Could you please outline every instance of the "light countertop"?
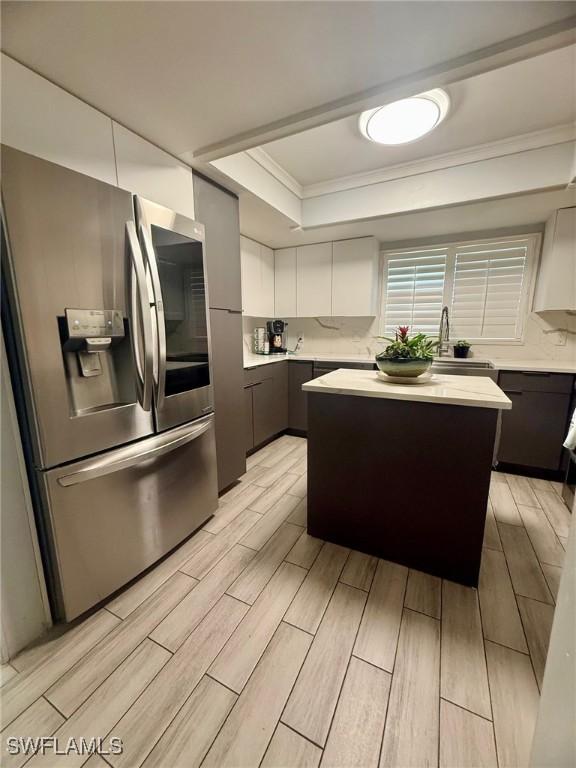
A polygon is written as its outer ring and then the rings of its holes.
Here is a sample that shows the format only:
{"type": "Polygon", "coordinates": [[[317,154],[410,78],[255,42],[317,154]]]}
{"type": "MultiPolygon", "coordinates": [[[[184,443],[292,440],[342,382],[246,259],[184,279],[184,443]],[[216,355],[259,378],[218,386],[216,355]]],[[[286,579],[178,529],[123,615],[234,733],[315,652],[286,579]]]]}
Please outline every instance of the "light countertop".
{"type": "MultiPolygon", "coordinates": [[[[474,357],[466,359],[457,359],[443,356],[444,361],[448,360],[452,363],[464,365],[468,362],[474,362],[491,361],[497,370],[561,373],[576,374],[576,362],[546,360],[504,359],[481,357],[474,357]]],[[[321,362],[374,363],[374,356],[363,354],[333,354],[305,353],[278,355],[259,355],[251,353],[244,353],[244,368],[248,369],[285,360],[292,360],[310,362],[321,362]]]]}
{"type": "Polygon", "coordinates": [[[435,374],[427,383],[411,384],[398,384],[384,380],[374,371],[339,369],[304,384],[302,388],[306,392],[329,394],[338,394],[420,402],[507,410],[512,408],[512,402],[490,377],[481,377],[435,374]]]}
{"type": "Polygon", "coordinates": [[[251,353],[244,353],[244,368],[247,369],[285,360],[291,360],[307,362],[335,362],[358,363],[374,363],[374,356],[354,354],[307,354],[303,353],[293,354],[282,354],[262,355],[251,353]]]}
{"type": "Polygon", "coordinates": [[[550,373],[561,373],[576,374],[576,362],[564,361],[542,360],[525,360],[521,359],[517,360],[492,358],[491,361],[497,370],[514,371],[521,371],[536,372],[540,371],[550,373]]]}

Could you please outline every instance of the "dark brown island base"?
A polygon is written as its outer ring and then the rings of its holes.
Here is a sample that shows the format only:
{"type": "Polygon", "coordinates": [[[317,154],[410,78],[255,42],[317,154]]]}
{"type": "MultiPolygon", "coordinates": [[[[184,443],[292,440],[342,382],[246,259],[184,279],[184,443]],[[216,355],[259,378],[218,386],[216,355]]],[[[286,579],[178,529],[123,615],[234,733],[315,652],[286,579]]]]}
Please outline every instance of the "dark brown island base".
{"type": "Polygon", "coordinates": [[[469,586],[477,587],[499,409],[510,409],[511,402],[490,378],[437,375],[426,384],[398,385],[381,380],[376,372],[339,370],[303,385],[308,394],[308,531],[311,535],[469,586]]]}

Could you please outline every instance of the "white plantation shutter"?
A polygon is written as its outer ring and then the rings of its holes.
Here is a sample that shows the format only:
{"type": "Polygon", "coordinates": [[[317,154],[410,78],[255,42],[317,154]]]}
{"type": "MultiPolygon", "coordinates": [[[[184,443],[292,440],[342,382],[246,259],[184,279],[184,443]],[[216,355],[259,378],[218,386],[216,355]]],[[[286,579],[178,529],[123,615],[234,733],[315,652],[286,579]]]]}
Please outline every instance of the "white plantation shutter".
{"type": "Polygon", "coordinates": [[[528,247],[527,242],[504,242],[462,246],[456,246],[451,309],[451,338],[484,339],[519,339],[522,319],[521,309],[527,283],[528,247]]]}
{"type": "Polygon", "coordinates": [[[516,342],[522,339],[524,321],[528,313],[536,252],[539,241],[538,234],[505,239],[458,243],[410,250],[385,252],[383,276],[383,301],[380,330],[383,335],[391,336],[399,325],[407,325],[415,332],[424,332],[431,336],[438,335],[442,306],[447,305],[450,311],[450,340],[467,339],[473,342],[493,340],[499,342],[516,342]]]}
{"type": "Polygon", "coordinates": [[[387,255],[385,262],[384,314],[383,333],[390,336],[399,325],[407,325],[414,331],[437,334],[442,310],[447,261],[447,249],[428,249],[420,251],[387,255]]]}

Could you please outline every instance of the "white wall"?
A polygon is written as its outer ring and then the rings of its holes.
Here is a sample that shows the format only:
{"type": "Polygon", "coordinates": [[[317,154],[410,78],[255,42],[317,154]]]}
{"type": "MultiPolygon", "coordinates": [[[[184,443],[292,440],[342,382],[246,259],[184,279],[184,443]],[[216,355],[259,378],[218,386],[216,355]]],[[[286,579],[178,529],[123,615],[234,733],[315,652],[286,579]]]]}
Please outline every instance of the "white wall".
{"type": "Polygon", "coordinates": [[[570,181],[570,171],[575,149],[574,141],[501,157],[373,184],[358,188],[335,192],[305,199],[302,204],[302,224],[304,228],[319,227],[354,220],[380,217],[515,195],[564,186],[570,181]]]}
{"type": "MultiPolygon", "coordinates": [[[[520,344],[477,344],[471,351],[472,357],[496,359],[549,360],[576,363],[576,314],[564,312],[550,312],[541,316],[534,313],[529,314],[526,324],[524,342],[520,344]]],[[[302,318],[288,319],[288,347],[293,348],[299,335],[305,338],[300,351],[307,353],[346,354],[372,355],[381,350],[381,343],[375,338],[379,332],[379,318],[345,318],[332,317],[328,318],[302,318]]],[[[266,319],[244,318],[245,349],[250,349],[252,329],[264,324],[266,319]]]]}
{"type": "MultiPolygon", "coordinates": [[[[504,345],[490,344],[477,344],[471,351],[472,356],[491,359],[546,360],[576,363],[576,316],[567,312],[547,313],[545,319],[533,313],[529,315],[526,327],[524,343],[504,345]],[[566,341],[560,346],[556,345],[557,340],[566,341]]],[[[331,317],[329,318],[305,318],[288,320],[288,347],[293,348],[299,335],[305,336],[301,351],[306,353],[347,354],[372,355],[381,350],[381,343],[375,338],[379,332],[379,318],[345,318],[331,317]]],[[[245,346],[249,347],[253,328],[264,323],[265,319],[256,319],[246,318],[244,322],[245,346]]]]}
{"type": "Polygon", "coordinates": [[[212,161],[212,165],[217,169],[249,191],[253,193],[277,210],[299,225],[302,221],[302,201],[299,196],[285,186],[269,173],[247,153],[243,152],[212,161]]]}
{"type": "Polygon", "coordinates": [[[2,633],[2,662],[14,656],[17,652],[43,634],[51,624],[50,615],[32,510],[18,426],[9,376],[3,338],[2,337],[1,438],[1,458],[2,474],[0,516],[0,563],[1,597],[0,610],[2,633]]]}

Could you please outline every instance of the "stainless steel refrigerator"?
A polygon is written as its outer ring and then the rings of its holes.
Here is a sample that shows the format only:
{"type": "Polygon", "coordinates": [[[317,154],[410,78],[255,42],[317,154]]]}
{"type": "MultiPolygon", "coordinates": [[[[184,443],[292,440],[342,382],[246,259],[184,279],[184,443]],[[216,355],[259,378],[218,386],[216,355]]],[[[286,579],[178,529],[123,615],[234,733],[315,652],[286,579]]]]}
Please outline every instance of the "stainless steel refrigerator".
{"type": "Polygon", "coordinates": [[[115,187],[7,147],[2,147],[2,225],[3,325],[10,354],[10,371],[17,400],[44,560],[55,618],[69,621],[110,595],[180,543],[212,515],[217,506],[217,487],[209,320],[203,225],[115,187]]]}

